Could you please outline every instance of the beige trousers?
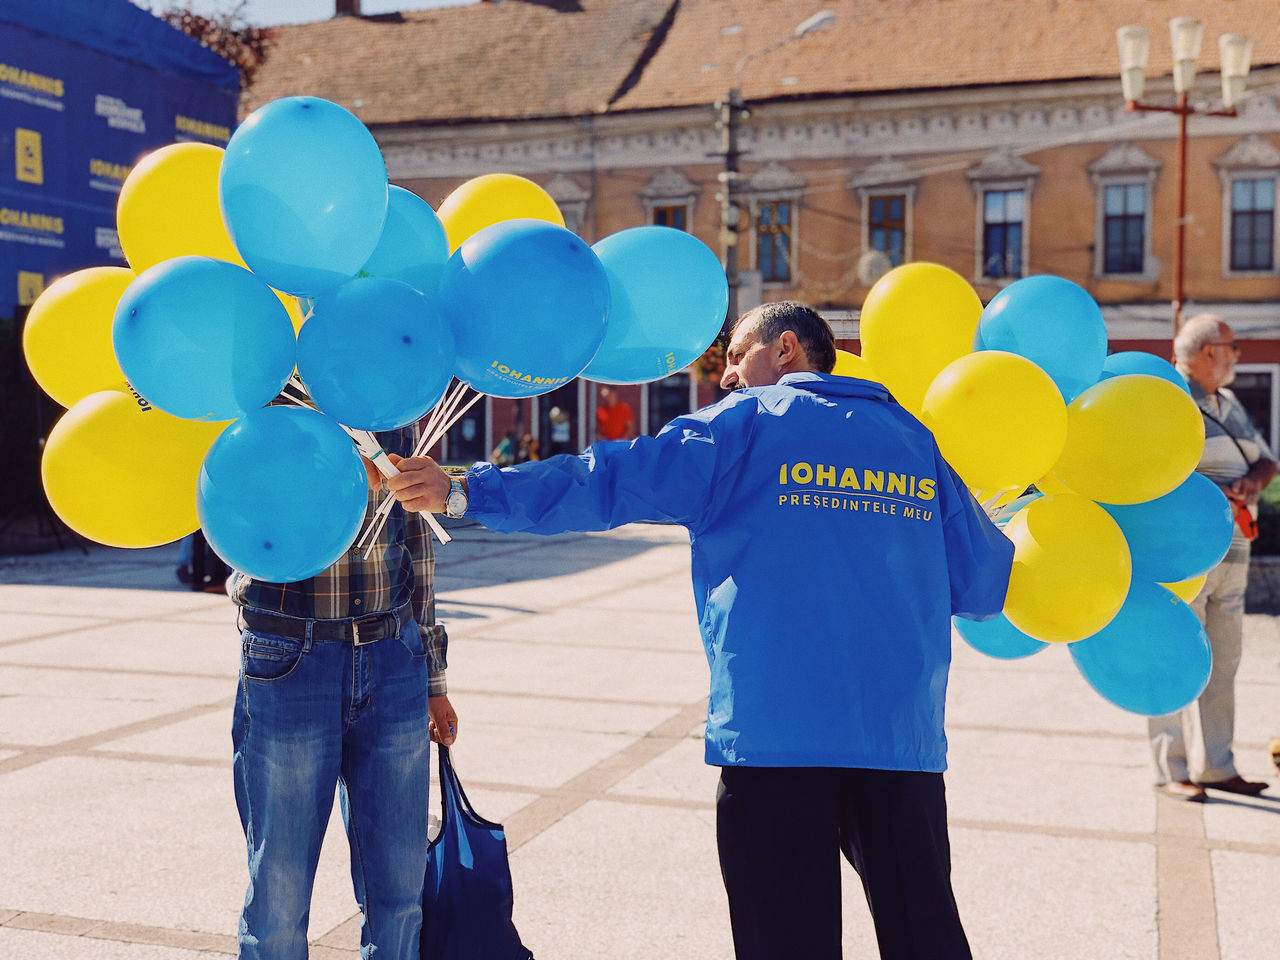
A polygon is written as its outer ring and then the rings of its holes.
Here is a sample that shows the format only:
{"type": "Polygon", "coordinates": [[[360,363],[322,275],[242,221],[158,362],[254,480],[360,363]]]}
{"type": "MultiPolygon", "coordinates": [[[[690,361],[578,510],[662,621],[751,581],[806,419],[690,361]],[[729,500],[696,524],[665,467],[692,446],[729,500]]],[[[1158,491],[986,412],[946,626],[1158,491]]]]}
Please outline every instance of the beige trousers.
{"type": "Polygon", "coordinates": [[[1207,632],[1212,656],[1212,669],[1208,684],[1198,699],[1176,713],[1148,719],[1157,784],[1189,780],[1199,783],[1213,783],[1237,776],[1233,753],[1234,717],[1235,709],[1234,680],[1241,657],[1244,603],[1249,565],[1247,556],[1242,560],[1233,558],[1225,560],[1209,572],[1206,583],[1192,606],[1207,632]]]}

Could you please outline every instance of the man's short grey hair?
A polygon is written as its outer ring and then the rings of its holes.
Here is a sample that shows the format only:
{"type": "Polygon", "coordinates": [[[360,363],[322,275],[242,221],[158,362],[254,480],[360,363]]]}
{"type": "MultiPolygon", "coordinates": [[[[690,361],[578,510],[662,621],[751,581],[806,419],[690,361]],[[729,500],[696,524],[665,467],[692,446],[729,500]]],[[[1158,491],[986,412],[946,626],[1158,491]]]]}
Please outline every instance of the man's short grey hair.
{"type": "Polygon", "coordinates": [[[733,329],[749,318],[754,318],[757,323],[756,333],[761,343],[771,343],[788,330],[794,333],[814,372],[829,373],[835,365],[836,351],[834,335],[827,321],[811,308],[797,301],[781,301],[763,304],[739,318],[733,329]]]}
{"type": "Polygon", "coordinates": [[[1225,324],[1225,320],[1220,316],[1212,314],[1199,314],[1186,320],[1174,338],[1174,352],[1176,361],[1185,365],[1190,363],[1200,353],[1204,346],[1218,340],[1221,325],[1225,324]]]}

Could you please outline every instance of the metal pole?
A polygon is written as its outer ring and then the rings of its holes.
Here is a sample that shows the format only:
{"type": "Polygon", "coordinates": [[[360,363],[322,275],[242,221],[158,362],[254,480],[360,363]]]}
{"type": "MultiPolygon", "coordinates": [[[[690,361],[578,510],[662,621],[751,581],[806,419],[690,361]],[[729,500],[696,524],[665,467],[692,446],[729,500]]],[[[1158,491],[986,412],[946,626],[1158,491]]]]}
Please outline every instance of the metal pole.
{"type": "Polygon", "coordinates": [[[1185,91],[1178,95],[1177,112],[1179,120],[1177,147],[1177,202],[1174,271],[1174,286],[1172,306],[1172,334],[1175,338],[1180,326],[1184,297],[1184,269],[1186,222],[1187,123],[1190,110],[1187,104],[1188,96],[1185,91]]]}
{"type": "Polygon", "coordinates": [[[728,321],[736,320],[738,313],[738,228],[740,213],[737,203],[737,181],[739,174],[738,126],[743,105],[740,90],[735,86],[729,90],[719,105],[719,125],[722,135],[723,169],[719,176],[721,187],[719,197],[721,204],[721,240],[724,268],[728,285],[728,321]]]}

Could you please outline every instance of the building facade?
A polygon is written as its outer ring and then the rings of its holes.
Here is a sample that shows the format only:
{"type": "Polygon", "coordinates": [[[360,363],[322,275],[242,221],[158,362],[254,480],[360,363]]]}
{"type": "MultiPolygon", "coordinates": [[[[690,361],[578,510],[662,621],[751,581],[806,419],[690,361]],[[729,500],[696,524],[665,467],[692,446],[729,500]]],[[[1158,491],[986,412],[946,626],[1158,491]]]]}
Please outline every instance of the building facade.
{"type": "MultiPolygon", "coordinates": [[[[568,12],[523,0],[383,19],[348,17],[281,30],[280,43],[249,96],[248,107],[287,93],[317,92],[297,58],[342,42],[377,63],[379,50],[411,46],[429,26],[440,41],[429,59],[465,47],[471,32],[504,27],[532,32],[544,53],[529,97],[519,98],[521,75],[484,67],[476,82],[498,84],[510,101],[421,102],[377,71],[333,81],[325,94],[364,118],[383,148],[390,177],[436,205],[459,183],[486,172],[511,172],[536,180],[558,201],[569,227],[590,243],[626,227],[656,223],[688,230],[719,252],[736,239],[741,310],[763,300],[804,299],[833,320],[843,348],[858,350],[858,309],[871,284],[891,266],[910,261],[940,262],[968,278],[984,302],[1019,276],[1052,272],[1084,286],[1103,307],[1113,350],[1140,349],[1170,357],[1178,167],[1175,117],[1126,111],[1121,95],[1113,31],[1128,22],[1146,23],[1153,37],[1147,101],[1173,102],[1172,86],[1158,50],[1170,15],[1196,15],[1205,22],[1209,48],[1220,31],[1253,32],[1255,64],[1238,117],[1190,117],[1186,175],[1185,316],[1209,310],[1228,318],[1243,346],[1238,389],[1273,442],[1280,436],[1280,285],[1275,208],[1280,157],[1280,26],[1258,3],[1104,1],[1087,4],[1018,0],[996,7],[960,0],[891,5],[855,0],[825,4],[836,17],[827,30],[787,39],[809,5],[705,0],[649,5],[587,0],[568,12]],[[719,102],[739,90],[747,108],[733,118],[740,155],[732,184],[737,221],[722,204],[727,168],[719,102]],[[588,74],[570,52],[612,44],[607,68],[597,58],[588,74]],[[553,86],[545,71],[561,71],[560,98],[532,96],[553,86]],[[632,32],[619,38],[620,16],[632,32]]],[[[596,385],[579,381],[546,398],[478,404],[475,421],[457,427],[442,455],[451,460],[484,457],[506,431],[545,436],[551,407],[570,412],[577,446],[592,442],[596,385]]],[[[640,432],[654,432],[672,416],[715,398],[717,389],[691,369],[654,384],[622,389],[640,432]]],[[[1206,54],[1192,100],[1211,105],[1217,94],[1216,52],[1206,54]]]]}

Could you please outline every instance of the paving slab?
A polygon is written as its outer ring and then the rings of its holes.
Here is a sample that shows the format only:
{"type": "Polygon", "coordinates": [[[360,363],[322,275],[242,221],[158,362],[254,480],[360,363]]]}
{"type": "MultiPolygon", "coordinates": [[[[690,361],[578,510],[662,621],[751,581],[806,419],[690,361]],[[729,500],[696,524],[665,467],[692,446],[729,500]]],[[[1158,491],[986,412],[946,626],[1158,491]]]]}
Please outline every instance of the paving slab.
{"type": "Polygon", "coordinates": [[[1280,889],[1280,857],[1224,851],[1215,851],[1212,855],[1215,894],[1218,905],[1218,936],[1222,960],[1251,960],[1280,954],[1280,922],[1277,918],[1276,897],[1280,889]]]}
{"type": "MultiPolygon", "coordinates": [[[[244,843],[233,800],[231,770],[89,758],[62,758],[0,776],[0,835],[4,836],[5,870],[0,872],[0,904],[25,911],[232,934],[247,880],[244,843]]],[[[340,818],[334,816],[327,834],[312,909],[312,930],[320,934],[346,919],[355,909],[340,818]]]]}
{"type": "Polygon", "coordinates": [[[714,842],[712,812],[595,802],[585,805],[519,849],[511,859],[516,892],[515,920],[523,939],[537,957],[558,958],[608,957],[612,960],[651,960],[656,957],[692,957],[726,960],[733,955],[724,894],[720,881],[714,842]]]}
{"type": "Polygon", "coordinates": [[[0,648],[0,662],[98,667],[108,669],[192,674],[226,678],[228,686],[233,689],[239,668],[239,642],[234,626],[234,605],[223,597],[222,605],[223,623],[173,622],[155,617],[143,627],[137,620],[78,630],[53,637],[0,648]]]}
{"type": "Polygon", "coordinates": [[[705,752],[701,724],[673,747],[629,775],[608,791],[612,795],[681,801],[688,804],[709,807],[714,804],[719,777],[718,768],[708,766],[704,761],[705,752]]]}
{"type": "Polygon", "coordinates": [[[962,731],[950,735],[949,765],[964,774],[951,776],[947,795],[949,815],[954,819],[1041,825],[1058,828],[1150,833],[1155,827],[1155,797],[1148,768],[1132,743],[1092,742],[1086,737],[1072,738],[1023,733],[975,734],[962,731]],[[1036,777],[1027,777],[1028,762],[1041,766],[1036,777]],[[1101,757],[1089,757],[1090,747],[1096,748],[1101,757]],[[1026,757],[1022,762],[1011,762],[1012,757],[1026,757]],[[1127,750],[1129,757],[1116,756],[1127,750]]]}
{"type": "Polygon", "coordinates": [[[538,690],[542,695],[568,697],[593,695],[606,688],[611,698],[624,701],[663,704],[688,702],[705,695],[707,665],[701,649],[689,653],[624,649],[605,650],[537,643],[537,656],[528,656],[529,644],[468,638],[465,644],[450,645],[449,687],[507,692],[538,690]]]}
{"type": "Polygon", "coordinates": [[[21,957],[42,960],[210,960],[211,956],[209,952],[75,936],[71,936],[0,926],[0,955],[16,958],[21,957]]]}
{"type": "Polygon", "coordinates": [[[681,652],[702,651],[702,643],[695,616],[689,611],[671,611],[638,608],[627,611],[626,630],[614,629],[607,619],[602,618],[600,608],[578,606],[544,613],[508,618],[477,627],[471,632],[485,639],[560,643],[600,647],[626,647],[635,650],[637,642],[643,645],[640,649],[681,652]]]}
{"type": "Polygon", "coordinates": [[[953,878],[958,903],[975,956],[990,960],[1079,960],[1084,957],[1112,960],[1157,960],[1157,932],[1155,918],[1155,851],[1153,845],[960,828],[952,830],[953,878]]]}

